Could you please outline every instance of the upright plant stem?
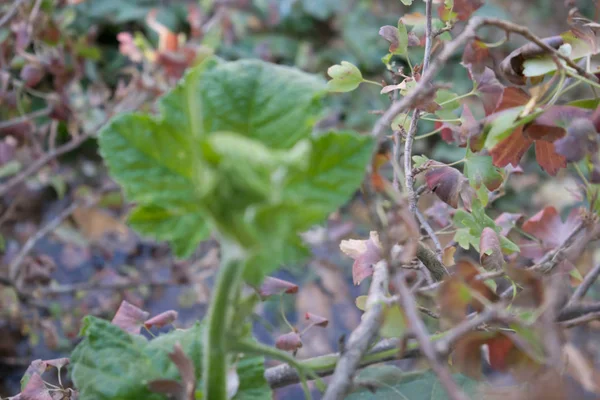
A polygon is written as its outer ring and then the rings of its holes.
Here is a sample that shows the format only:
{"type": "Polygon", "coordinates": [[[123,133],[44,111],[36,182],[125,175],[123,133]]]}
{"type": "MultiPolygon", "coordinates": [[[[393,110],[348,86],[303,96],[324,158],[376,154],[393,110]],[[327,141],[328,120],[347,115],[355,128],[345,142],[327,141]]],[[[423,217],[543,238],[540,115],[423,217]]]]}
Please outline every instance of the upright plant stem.
{"type": "Polygon", "coordinates": [[[229,329],[232,301],[239,288],[244,265],[244,254],[238,246],[228,243],[222,243],[222,259],[208,314],[208,323],[205,340],[204,381],[205,398],[213,400],[227,400],[227,346],[226,333],[229,329]]]}

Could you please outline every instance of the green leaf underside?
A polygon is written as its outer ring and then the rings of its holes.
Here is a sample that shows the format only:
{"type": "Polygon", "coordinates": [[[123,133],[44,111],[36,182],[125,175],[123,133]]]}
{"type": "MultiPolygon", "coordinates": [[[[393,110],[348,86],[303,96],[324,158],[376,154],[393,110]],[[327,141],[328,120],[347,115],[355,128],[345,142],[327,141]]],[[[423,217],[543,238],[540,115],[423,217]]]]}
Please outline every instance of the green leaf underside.
{"type": "MultiPolygon", "coordinates": [[[[187,330],[176,330],[149,341],[141,335],[132,335],[107,321],[89,316],[84,321],[82,332],[84,339],[72,353],[70,366],[71,376],[82,400],[91,399],[133,400],[142,399],[157,400],[166,399],[165,395],[152,392],[148,389],[148,382],[157,379],[169,379],[181,381],[180,372],[167,355],[173,351],[175,343],[180,344],[184,353],[192,360],[195,369],[196,381],[200,382],[202,371],[202,346],[203,328],[201,324],[197,323],[187,330]]],[[[260,357],[242,357],[235,366],[241,383],[234,399],[240,400],[271,399],[271,391],[264,377],[264,359],[260,357]]],[[[199,384],[197,389],[202,390],[199,384]]]]}
{"type": "MultiPolygon", "coordinates": [[[[360,373],[356,379],[358,384],[360,381],[373,385],[377,388],[374,394],[365,386],[349,395],[346,400],[368,400],[372,399],[383,400],[395,400],[399,399],[422,400],[444,400],[448,399],[448,395],[435,374],[431,371],[413,373],[415,372],[407,373],[394,366],[387,365],[368,367],[360,373]]],[[[469,395],[473,396],[476,394],[478,382],[470,379],[460,374],[454,374],[453,378],[460,388],[469,395]]]]}
{"type": "Polygon", "coordinates": [[[326,92],[325,81],[297,70],[253,60],[224,63],[209,60],[189,72],[179,85],[160,100],[160,116],[126,114],[115,118],[100,133],[100,149],[112,175],[123,187],[128,199],[138,205],[130,215],[130,224],[143,235],[170,242],[178,256],[185,257],[213,230],[242,244],[259,267],[261,271],[250,271],[245,277],[255,283],[283,262],[292,262],[293,256],[303,253],[296,235],[322,220],[346,201],[359,186],[373,149],[372,139],[352,132],[329,132],[315,137],[311,129],[321,113],[321,98],[326,92]]]}

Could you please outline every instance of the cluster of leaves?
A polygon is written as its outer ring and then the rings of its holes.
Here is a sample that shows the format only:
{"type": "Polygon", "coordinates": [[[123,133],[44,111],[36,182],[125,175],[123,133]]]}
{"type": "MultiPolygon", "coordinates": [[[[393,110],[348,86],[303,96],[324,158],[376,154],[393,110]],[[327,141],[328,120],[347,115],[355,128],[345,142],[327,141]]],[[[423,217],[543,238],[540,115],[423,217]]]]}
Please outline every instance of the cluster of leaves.
{"type": "Polygon", "coordinates": [[[296,233],[306,230],[344,203],[361,181],[362,172],[372,153],[371,139],[348,132],[328,132],[312,136],[312,127],[321,112],[320,99],[326,91],[321,80],[294,70],[253,61],[227,63],[210,60],[189,72],[179,85],[160,101],[161,116],[122,115],[104,128],[100,136],[101,151],[114,177],[125,189],[126,197],[138,204],[130,216],[130,224],[140,232],[171,243],[179,257],[187,256],[212,229],[226,240],[234,241],[250,251],[251,266],[247,268],[246,277],[250,283],[258,284],[264,275],[283,263],[293,261],[303,250],[296,233]]]}

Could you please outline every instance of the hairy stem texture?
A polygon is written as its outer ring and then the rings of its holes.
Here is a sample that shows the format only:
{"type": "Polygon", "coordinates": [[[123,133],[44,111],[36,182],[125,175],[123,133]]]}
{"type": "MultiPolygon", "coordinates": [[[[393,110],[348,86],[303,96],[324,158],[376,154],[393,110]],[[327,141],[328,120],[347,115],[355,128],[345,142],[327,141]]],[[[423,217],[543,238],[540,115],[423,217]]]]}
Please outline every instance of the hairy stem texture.
{"type": "Polygon", "coordinates": [[[213,400],[227,400],[227,349],[226,333],[229,329],[230,317],[232,308],[231,303],[240,287],[239,282],[242,276],[244,264],[243,254],[236,245],[222,243],[222,259],[208,314],[208,325],[205,339],[204,382],[205,398],[213,400]]]}

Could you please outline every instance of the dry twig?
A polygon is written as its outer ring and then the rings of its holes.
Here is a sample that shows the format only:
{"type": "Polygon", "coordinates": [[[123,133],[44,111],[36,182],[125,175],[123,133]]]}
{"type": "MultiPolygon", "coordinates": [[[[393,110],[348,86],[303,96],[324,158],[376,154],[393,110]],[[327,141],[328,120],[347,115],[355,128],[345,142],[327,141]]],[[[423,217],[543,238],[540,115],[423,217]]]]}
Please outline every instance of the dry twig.
{"type": "Polygon", "coordinates": [[[462,391],[453,379],[449,369],[442,364],[438,358],[438,354],[431,341],[426,327],[418,314],[418,307],[415,300],[402,275],[397,281],[397,288],[400,302],[412,331],[418,343],[422,354],[428,361],[432,369],[437,376],[441,384],[448,394],[450,399],[457,400],[467,400],[468,398],[462,391]]]}
{"type": "Polygon", "coordinates": [[[4,183],[0,185],[0,197],[4,196],[9,191],[16,186],[24,182],[28,178],[56,158],[75,149],[88,139],[94,136],[96,132],[88,132],[73,139],[67,143],[48,152],[34,162],[27,168],[4,183]]]}
{"type": "Polygon", "coordinates": [[[388,266],[387,261],[381,260],[374,267],[373,277],[367,302],[367,309],[360,324],[351,334],[347,344],[345,352],[343,352],[337,364],[331,381],[323,398],[325,400],[334,400],[343,399],[352,385],[353,377],[356,370],[360,364],[361,359],[367,350],[370,343],[378,331],[381,321],[384,305],[384,298],[387,292],[388,278],[388,266]]]}
{"type": "Polygon", "coordinates": [[[573,304],[579,301],[585,296],[587,292],[596,281],[600,274],[600,263],[587,273],[582,282],[577,288],[570,299],[567,305],[573,304]]]}

